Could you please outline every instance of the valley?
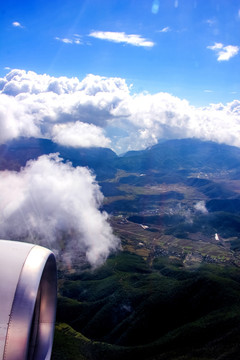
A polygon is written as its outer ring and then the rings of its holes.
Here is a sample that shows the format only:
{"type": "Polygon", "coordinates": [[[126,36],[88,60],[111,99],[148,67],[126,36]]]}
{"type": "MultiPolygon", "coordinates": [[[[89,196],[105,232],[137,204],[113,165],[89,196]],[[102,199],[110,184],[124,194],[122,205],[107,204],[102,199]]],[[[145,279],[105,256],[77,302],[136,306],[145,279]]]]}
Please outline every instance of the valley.
{"type": "MultiPolygon", "coordinates": [[[[231,172],[226,171],[221,173],[221,181],[217,175],[200,172],[192,174],[185,179],[182,178],[180,183],[176,183],[177,175],[171,174],[172,182],[168,174],[168,183],[161,183],[161,177],[157,178],[156,172],[145,174],[141,173],[129,174],[120,170],[113,179],[109,180],[109,184],[115,184],[115,191],[123,194],[114,196],[113,192],[108,196],[109,192],[105,191],[105,198],[104,209],[111,214],[110,222],[116,233],[121,239],[122,245],[125,250],[141,255],[146,259],[152,259],[160,255],[165,256],[174,256],[182,260],[184,264],[189,264],[192,258],[195,265],[200,262],[217,263],[229,263],[239,265],[239,255],[233,251],[231,244],[238,241],[239,231],[239,218],[234,218],[226,212],[210,212],[213,205],[219,198],[227,204],[227,196],[230,203],[238,202],[239,183],[234,180],[234,188],[229,180],[231,172]]],[[[106,181],[103,185],[103,190],[108,189],[106,181]]],[[[235,211],[239,212],[236,206],[235,211]]]]}

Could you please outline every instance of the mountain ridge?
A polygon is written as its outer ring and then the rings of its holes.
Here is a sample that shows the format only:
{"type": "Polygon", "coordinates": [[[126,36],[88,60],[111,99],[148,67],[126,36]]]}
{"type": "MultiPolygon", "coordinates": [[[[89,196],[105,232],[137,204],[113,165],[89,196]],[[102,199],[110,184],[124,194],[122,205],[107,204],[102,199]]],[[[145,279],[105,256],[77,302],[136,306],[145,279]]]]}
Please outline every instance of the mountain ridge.
{"type": "Polygon", "coordinates": [[[48,139],[26,138],[18,138],[18,139],[10,141],[5,144],[0,145],[0,170],[18,170],[25,165],[28,160],[37,158],[42,155],[58,152],[64,160],[72,162],[73,166],[87,166],[94,170],[99,179],[111,177],[116,173],[117,169],[121,169],[134,172],[143,172],[162,169],[165,171],[195,169],[209,171],[218,169],[232,171],[237,174],[240,172],[240,148],[224,144],[219,144],[214,142],[188,138],[184,139],[167,140],[144,150],[136,151],[131,151],[120,157],[115,152],[108,148],[95,147],[89,148],[77,148],[62,146],[55,143],[48,139]]]}
{"type": "Polygon", "coordinates": [[[131,152],[124,155],[119,162],[122,169],[129,170],[140,170],[152,168],[156,169],[160,166],[169,169],[191,168],[194,167],[199,169],[203,167],[208,168],[216,168],[216,166],[221,168],[232,169],[239,168],[240,158],[240,149],[229,145],[208,141],[203,141],[191,138],[183,139],[168,140],[162,143],[160,143],[140,152],[131,152]]]}

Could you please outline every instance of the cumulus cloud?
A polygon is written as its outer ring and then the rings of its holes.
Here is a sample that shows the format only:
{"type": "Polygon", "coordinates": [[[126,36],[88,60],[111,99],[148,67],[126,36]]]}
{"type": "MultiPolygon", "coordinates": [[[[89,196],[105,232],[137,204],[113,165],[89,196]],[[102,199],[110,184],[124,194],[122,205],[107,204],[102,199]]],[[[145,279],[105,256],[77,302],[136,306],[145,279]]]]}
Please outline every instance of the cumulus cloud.
{"type": "Polygon", "coordinates": [[[236,100],[226,105],[219,104],[211,105],[205,108],[197,108],[189,104],[186,100],[182,100],[167,93],[159,93],[154,95],[146,94],[139,94],[132,97],[125,98],[113,111],[115,115],[119,120],[119,125],[128,132],[128,136],[119,140],[118,144],[119,148],[127,148],[129,150],[138,149],[142,149],[157,143],[159,139],[163,138],[167,139],[178,138],[196,137],[204,140],[208,140],[230,144],[231,145],[240,146],[239,134],[240,128],[240,101],[236,100]]]}
{"type": "Polygon", "coordinates": [[[32,114],[27,111],[24,105],[20,103],[14,98],[8,96],[4,94],[0,94],[0,143],[4,143],[9,140],[11,140],[18,137],[19,135],[27,137],[41,137],[41,132],[37,122],[33,120],[32,114]]]}
{"type": "Polygon", "coordinates": [[[123,43],[135,46],[142,47],[153,47],[155,43],[151,41],[144,38],[137,34],[126,34],[125,32],[121,32],[101,31],[93,31],[88,35],[91,37],[97,38],[98,39],[110,41],[110,42],[123,43]]]}
{"type": "Polygon", "coordinates": [[[197,108],[190,105],[187,101],[163,92],[151,95],[147,93],[130,94],[130,88],[122,78],[109,78],[93,75],[87,75],[84,79],[61,77],[57,78],[45,74],[40,76],[34,72],[21,70],[12,70],[5,77],[0,79],[0,144],[19,136],[45,137],[53,140],[63,145],[78,147],[84,146],[110,146],[114,150],[119,153],[129,150],[138,150],[155,144],[161,139],[194,137],[205,140],[210,140],[231,145],[240,146],[240,101],[236,100],[227,104],[213,104],[204,108],[197,108]]]}
{"type": "Polygon", "coordinates": [[[9,95],[15,96],[23,93],[36,94],[52,92],[58,94],[71,94],[84,91],[78,95],[87,95],[94,96],[98,93],[105,92],[107,93],[128,92],[128,87],[124,79],[118,78],[108,78],[96,75],[88,74],[81,82],[77,77],[69,78],[62,76],[57,78],[46,74],[40,75],[32,71],[28,71],[17,69],[12,69],[5,77],[0,79],[2,85],[0,89],[2,93],[9,95]]]}
{"type": "MultiPolygon", "coordinates": [[[[76,78],[71,78],[63,77],[55,78],[48,75],[39,75],[31,71],[27,72],[22,70],[11,70],[4,78],[0,79],[0,143],[4,143],[8,140],[21,136],[47,137],[51,138],[52,135],[63,142],[60,132],[63,127],[53,127],[60,124],[71,123],[65,130],[67,130],[68,139],[70,139],[70,128],[72,128],[72,123],[77,122],[76,128],[79,136],[80,127],[79,123],[85,123],[92,124],[92,127],[81,126],[81,130],[84,131],[84,137],[86,140],[86,129],[91,130],[93,134],[88,136],[88,143],[92,139],[92,146],[109,144],[110,140],[104,137],[103,131],[99,127],[104,127],[111,116],[111,110],[130,92],[124,79],[116,78],[107,78],[99,76],[89,75],[81,81],[76,78]],[[97,138],[94,140],[94,133],[97,138]]],[[[76,137],[73,146],[76,146],[76,137]]]]}
{"type": "Polygon", "coordinates": [[[237,46],[229,45],[225,46],[221,43],[216,43],[212,46],[208,46],[207,48],[216,52],[218,61],[227,61],[231,59],[233,57],[237,55],[239,51],[239,47],[237,46]]]}
{"type": "Polygon", "coordinates": [[[96,147],[110,147],[110,139],[106,138],[103,132],[103,129],[92,124],[83,123],[78,121],[74,123],[58,124],[53,127],[52,133],[52,137],[53,141],[60,144],[65,146],[80,147],[86,147],[86,148],[95,146],[96,147]]]}
{"type": "Polygon", "coordinates": [[[112,230],[108,222],[108,217],[106,213],[99,210],[103,200],[103,196],[99,189],[94,177],[87,168],[78,167],[74,169],[70,163],[63,163],[56,153],[46,156],[41,156],[38,160],[29,162],[19,173],[6,171],[0,173],[0,234],[1,238],[20,239],[44,245],[57,250],[64,248],[69,252],[73,247],[75,252],[84,253],[91,265],[95,266],[104,261],[111,251],[119,247],[119,240],[113,235],[112,230]]]}

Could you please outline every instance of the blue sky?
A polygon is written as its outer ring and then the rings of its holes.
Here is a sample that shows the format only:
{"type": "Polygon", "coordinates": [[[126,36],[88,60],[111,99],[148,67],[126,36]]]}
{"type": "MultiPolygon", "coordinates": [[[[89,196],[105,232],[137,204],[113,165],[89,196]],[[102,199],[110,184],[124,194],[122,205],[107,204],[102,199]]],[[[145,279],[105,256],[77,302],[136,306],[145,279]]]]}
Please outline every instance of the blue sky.
{"type": "Polygon", "coordinates": [[[45,73],[57,77],[62,76],[83,78],[88,74],[125,78],[128,85],[133,84],[131,91],[136,92],[148,91],[152,94],[163,91],[188,100],[192,105],[199,106],[220,102],[225,103],[239,98],[240,90],[239,52],[240,42],[239,34],[240,26],[240,3],[235,0],[127,0],[54,0],[50,1],[36,0],[17,1],[9,0],[1,3],[0,20],[1,33],[0,46],[1,50],[0,67],[0,76],[4,76],[9,70],[5,68],[31,70],[39,74],[45,73]]]}

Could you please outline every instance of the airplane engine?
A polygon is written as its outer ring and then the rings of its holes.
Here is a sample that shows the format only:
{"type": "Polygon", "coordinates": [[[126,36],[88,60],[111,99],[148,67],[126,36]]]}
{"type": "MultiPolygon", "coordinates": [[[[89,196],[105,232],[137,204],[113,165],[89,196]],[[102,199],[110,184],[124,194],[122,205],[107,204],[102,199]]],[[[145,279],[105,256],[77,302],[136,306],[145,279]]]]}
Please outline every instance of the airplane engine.
{"type": "Polygon", "coordinates": [[[55,256],[50,250],[37,245],[5,240],[0,240],[0,359],[5,360],[50,360],[53,341],[56,307],[57,285],[57,276],[55,256]]]}

